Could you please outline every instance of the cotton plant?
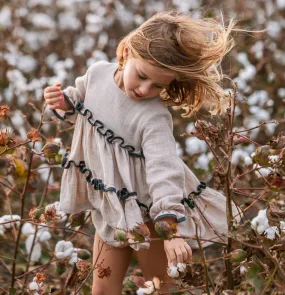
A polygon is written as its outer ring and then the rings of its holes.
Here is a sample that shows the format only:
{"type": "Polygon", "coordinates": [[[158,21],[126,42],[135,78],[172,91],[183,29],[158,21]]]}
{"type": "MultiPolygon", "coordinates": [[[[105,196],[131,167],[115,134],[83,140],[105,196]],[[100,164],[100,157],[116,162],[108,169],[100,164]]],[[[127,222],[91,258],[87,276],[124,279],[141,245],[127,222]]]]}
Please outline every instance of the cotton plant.
{"type": "Polygon", "coordinates": [[[160,289],[160,280],[156,277],[155,277],[151,280],[153,281],[146,281],[142,284],[144,285],[140,287],[139,288],[136,292],[137,295],[152,294],[158,294],[154,292],[160,289]]]}
{"type": "Polygon", "coordinates": [[[45,212],[46,212],[54,206],[56,210],[56,214],[58,218],[57,220],[61,221],[62,222],[66,220],[67,218],[67,214],[65,212],[61,211],[59,207],[60,205],[59,201],[57,201],[53,203],[46,206],[45,208],[45,212]]]}
{"type": "MultiPolygon", "coordinates": [[[[259,234],[263,234],[265,235],[267,239],[273,240],[278,236],[279,238],[280,234],[279,230],[277,226],[270,226],[268,220],[266,213],[267,212],[267,208],[263,210],[259,210],[258,214],[251,222],[251,227],[256,230],[259,234]]],[[[284,221],[280,221],[280,228],[281,232],[285,233],[285,223],[284,221]]]]}
{"type": "Polygon", "coordinates": [[[0,235],[4,235],[5,231],[11,229],[13,225],[14,224],[16,228],[20,226],[20,222],[21,218],[19,215],[2,215],[4,216],[0,217],[0,235]],[[11,222],[14,221],[16,222],[11,222]]]}
{"type": "Polygon", "coordinates": [[[28,284],[28,289],[33,295],[37,295],[44,294],[43,292],[45,292],[43,286],[44,288],[44,284],[43,282],[46,278],[46,276],[42,273],[37,273],[35,277],[33,278],[32,282],[28,284]]]}
{"type": "Polygon", "coordinates": [[[30,260],[34,262],[35,262],[39,261],[41,256],[42,250],[41,243],[50,240],[51,236],[50,232],[46,226],[42,226],[45,224],[40,224],[39,223],[37,233],[35,227],[30,223],[24,223],[23,227],[22,228],[22,234],[27,237],[25,244],[26,250],[29,256],[31,252],[31,257],[30,260]],[[32,251],[32,246],[33,246],[33,250],[32,251]]]}
{"type": "Polygon", "coordinates": [[[177,264],[175,267],[173,264],[169,264],[167,270],[168,276],[172,278],[181,278],[185,276],[186,272],[186,264],[184,263],[177,263],[177,264]]]}
{"type": "Polygon", "coordinates": [[[72,265],[77,262],[81,260],[84,260],[90,258],[91,254],[90,252],[84,249],[76,248],[73,247],[73,243],[69,241],[66,241],[62,240],[58,242],[57,243],[55,247],[55,257],[60,260],[67,260],[70,265],[72,265]]]}

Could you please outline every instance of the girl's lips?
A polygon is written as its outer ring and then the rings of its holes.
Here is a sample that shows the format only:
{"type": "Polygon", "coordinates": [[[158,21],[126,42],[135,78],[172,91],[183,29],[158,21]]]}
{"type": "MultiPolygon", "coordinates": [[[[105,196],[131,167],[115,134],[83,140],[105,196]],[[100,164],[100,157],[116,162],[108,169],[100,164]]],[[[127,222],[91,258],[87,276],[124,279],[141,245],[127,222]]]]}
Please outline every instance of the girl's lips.
{"type": "Polygon", "coordinates": [[[141,98],[142,96],[138,94],[133,90],[134,93],[137,98],[141,98]]]}

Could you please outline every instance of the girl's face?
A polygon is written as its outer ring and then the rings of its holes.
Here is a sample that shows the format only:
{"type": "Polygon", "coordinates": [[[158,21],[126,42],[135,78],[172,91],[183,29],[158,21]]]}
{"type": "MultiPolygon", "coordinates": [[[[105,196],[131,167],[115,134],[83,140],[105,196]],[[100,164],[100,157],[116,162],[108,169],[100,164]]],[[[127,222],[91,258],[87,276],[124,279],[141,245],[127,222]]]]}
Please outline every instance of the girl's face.
{"type": "Polygon", "coordinates": [[[132,98],[138,100],[152,98],[156,96],[166,87],[173,81],[175,77],[174,73],[169,70],[159,68],[153,65],[146,60],[129,56],[127,56],[127,50],[125,50],[124,55],[125,62],[123,70],[121,72],[122,78],[121,89],[126,92],[127,95],[132,98]]]}

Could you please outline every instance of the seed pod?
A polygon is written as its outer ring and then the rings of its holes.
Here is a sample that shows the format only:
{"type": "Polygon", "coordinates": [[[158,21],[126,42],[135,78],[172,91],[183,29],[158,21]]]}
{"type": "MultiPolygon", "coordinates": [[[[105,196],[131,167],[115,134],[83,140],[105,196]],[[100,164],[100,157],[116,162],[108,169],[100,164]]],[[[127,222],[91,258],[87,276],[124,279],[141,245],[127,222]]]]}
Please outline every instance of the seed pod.
{"type": "Polygon", "coordinates": [[[230,261],[233,262],[242,262],[247,256],[247,252],[241,249],[238,249],[234,250],[234,251],[229,254],[231,254],[230,257],[230,261]]]}
{"type": "Polygon", "coordinates": [[[42,153],[43,152],[45,156],[48,161],[52,159],[56,159],[55,158],[58,153],[60,149],[60,146],[58,144],[51,142],[47,143],[42,149],[42,153]]]}
{"type": "Polygon", "coordinates": [[[118,241],[122,242],[126,241],[127,237],[127,233],[123,230],[119,229],[116,229],[114,236],[114,239],[118,241]]]}
{"type": "Polygon", "coordinates": [[[81,249],[77,252],[78,258],[85,260],[89,259],[91,257],[91,253],[87,250],[83,249],[81,249]]]}

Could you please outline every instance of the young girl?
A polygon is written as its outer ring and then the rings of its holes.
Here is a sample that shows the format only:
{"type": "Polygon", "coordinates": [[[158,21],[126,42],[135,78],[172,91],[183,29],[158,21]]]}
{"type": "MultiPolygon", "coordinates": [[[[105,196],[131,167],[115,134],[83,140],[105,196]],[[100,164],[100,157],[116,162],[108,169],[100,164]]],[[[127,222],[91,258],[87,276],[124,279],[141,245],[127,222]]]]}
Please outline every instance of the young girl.
{"type": "MultiPolygon", "coordinates": [[[[92,218],[96,231],[93,254],[96,259],[103,241],[105,242],[99,261],[104,258],[104,266],[110,266],[112,272],[109,278],[100,279],[95,269],[92,294],[121,294],[122,282],[128,267],[133,251],[137,250],[137,257],[146,281],[156,276],[166,283],[171,281],[166,272],[167,263],[190,262],[192,254],[191,247],[197,248],[197,241],[178,238],[169,240],[149,242],[149,233],[151,238],[158,237],[154,229],[154,224],[160,220],[177,223],[178,235],[195,237],[197,225],[199,238],[226,243],[227,226],[225,197],[216,191],[206,187],[205,183],[199,181],[191,171],[177,155],[171,115],[165,105],[175,106],[185,109],[185,118],[198,110],[203,103],[209,106],[215,106],[211,113],[218,113],[221,109],[218,99],[224,95],[219,83],[222,78],[219,68],[222,58],[233,46],[233,40],[229,35],[234,25],[231,21],[227,29],[210,19],[196,20],[184,15],[172,11],[158,13],[124,38],[119,44],[116,52],[118,64],[105,61],[96,62],[89,67],[85,75],[75,80],[75,87],[67,87],[63,92],[62,100],[60,82],[44,90],[44,97],[48,106],[60,119],[76,122],[70,154],[66,153],[62,162],[63,172],[60,198],[61,210],[71,214],[92,208],[92,218]],[[127,232],[125,239],[118,235],[127,232]]],[[[160,291],[167,292],[170,284],[162,284],[160,291]]],[[[233,206],[233,215],[237,214],[236,206],[233,206]]]]}

